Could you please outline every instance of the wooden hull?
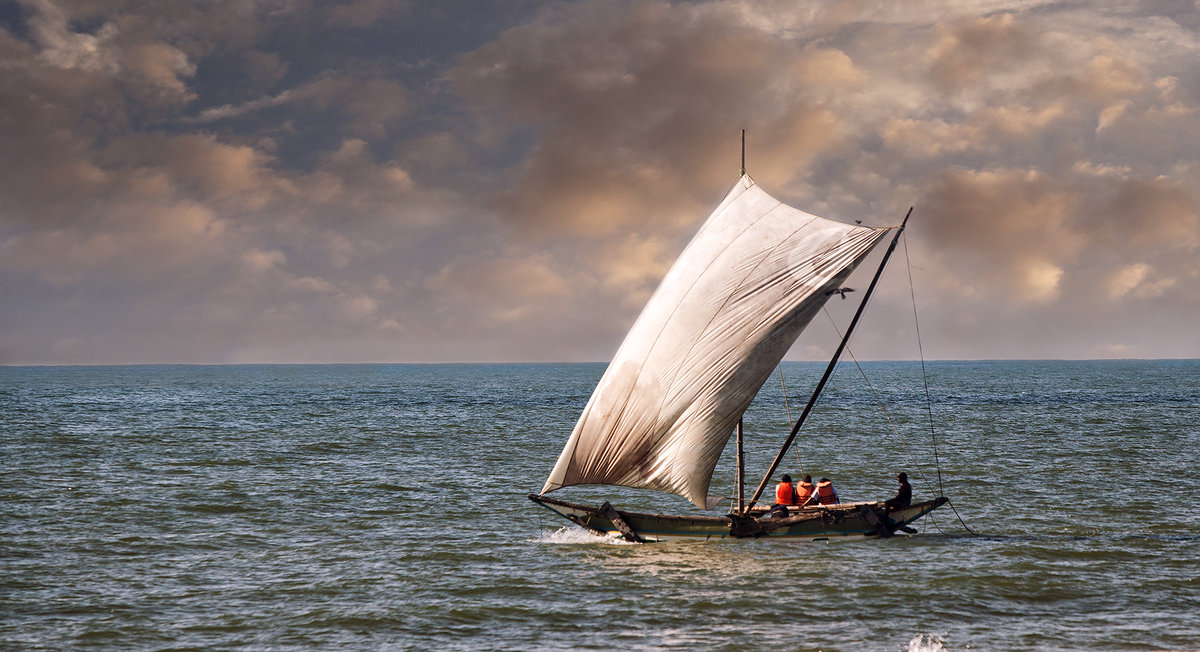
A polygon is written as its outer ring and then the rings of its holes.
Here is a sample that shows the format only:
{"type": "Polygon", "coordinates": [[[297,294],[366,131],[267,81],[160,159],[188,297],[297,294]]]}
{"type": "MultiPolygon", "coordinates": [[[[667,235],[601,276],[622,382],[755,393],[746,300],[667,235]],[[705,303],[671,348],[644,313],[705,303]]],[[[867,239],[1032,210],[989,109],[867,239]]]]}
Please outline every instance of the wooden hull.
{"type": "Polygon", "coordinates": [[[530,493],[529,499],[592,532],[603,535],[622,536],[628,540],[655,541],[678,538],[705,539],[752,538],[768,537],[826,539],[853,536],[886,537],[948,501],[945,497],[914,504],[885,515],[882,502],[855,503],[794,509],[788,517],[772,518],[762,511],[744,516],[677,516],[619,511],[606,504],[596,507],[567,502],[530,493]]]}

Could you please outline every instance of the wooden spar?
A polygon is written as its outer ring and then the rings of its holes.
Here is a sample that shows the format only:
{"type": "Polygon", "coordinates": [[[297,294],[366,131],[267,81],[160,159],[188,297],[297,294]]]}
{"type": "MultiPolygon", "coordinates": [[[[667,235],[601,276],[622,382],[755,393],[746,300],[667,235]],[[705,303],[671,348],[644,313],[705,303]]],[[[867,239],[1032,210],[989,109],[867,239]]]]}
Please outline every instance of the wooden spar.
{"type": "Polygon", "coordinates": [[[877,284],[888,261],[895,249],[899,239],[905,228],[913,209],[910,207],[888,248],[845,333],[831,360],[804,409],[794,425],[788,437],[746,507],[747,509],[754,506],[781,463],[788,450],[796,438],[801,427],[835,368],[838,361],[877,284]]]}
{"type": "Polygon", "coordinates": [[[737,464],[736,478],[738,491],[737,506],[737,513],[740,514],[744,513],[744,469],[743,426],[743,419],[740,417],[736,429],[736,442],[737,464]]]}

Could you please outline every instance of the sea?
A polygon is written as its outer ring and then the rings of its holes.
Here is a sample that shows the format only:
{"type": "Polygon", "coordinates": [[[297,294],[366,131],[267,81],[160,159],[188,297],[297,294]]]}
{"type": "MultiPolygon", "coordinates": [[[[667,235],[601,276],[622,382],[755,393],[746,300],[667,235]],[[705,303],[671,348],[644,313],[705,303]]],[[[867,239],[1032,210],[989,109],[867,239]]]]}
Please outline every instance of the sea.
{"type": "MultiPolygon", "coordinates": [[[[951,502],[917,523],[918,533],[883,539],[685,541],[639,544],[592,535],[526,499],[540,490],[605,365],[556,364],[0,367],[0,650],[52,650],[1199,650],[1200,635],[1200,360],[1093,361],[842,362],[778,472],[830,477],[845,502],[893,496],[899,470],[909,473],[917,500],[944,494],[951,502]]],[[[760,481],[825,365],[785,362],[746,413],[746,464],[752,487],[760,481]]],[[[639,511],[692,514],[698,510],[678,496],[633,489],[589,486],[560,489],[557,498],[639,511]]],[[[718,464],[710,494],[734,497],[733,443],[718,464]]]]}

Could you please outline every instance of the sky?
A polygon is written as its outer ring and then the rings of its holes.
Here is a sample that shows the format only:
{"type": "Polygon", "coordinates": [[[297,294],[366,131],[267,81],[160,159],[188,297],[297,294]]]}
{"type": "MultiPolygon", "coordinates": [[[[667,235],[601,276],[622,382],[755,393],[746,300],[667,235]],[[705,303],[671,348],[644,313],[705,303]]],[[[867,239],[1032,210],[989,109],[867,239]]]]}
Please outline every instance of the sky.
{"type": "MultiPolygon", "coordinates": [[[[908,230],[850,347],[859,359],[1200,358],[1200,2],[1103,2],[779,2],[256,0],[20,0],[0,3],[0,364],[281,363],[607,361],[671,262],[737,179],[745,128],[747,171],[767,192],[794,206],[838,220],[895,226],[914,207],[908,230]]],[[[853,302],[834,299],[787,359],[821,359],[833,350],[853,302]]]]}

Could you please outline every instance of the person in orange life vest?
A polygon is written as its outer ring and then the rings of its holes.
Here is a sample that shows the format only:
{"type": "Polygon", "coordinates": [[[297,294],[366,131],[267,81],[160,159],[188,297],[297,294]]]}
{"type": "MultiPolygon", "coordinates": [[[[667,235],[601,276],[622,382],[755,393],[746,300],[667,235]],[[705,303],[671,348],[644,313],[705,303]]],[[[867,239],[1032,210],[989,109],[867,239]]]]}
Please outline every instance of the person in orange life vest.
{"type": "Polygon", "coordinates": [[[776,489],[776,498],[775,503],[778,505],[797,505],[797,492],[790,475],[784,474],[776,489]]]}
{"type": "Polygon", "coordinates": [[[900,484],[897,495],[891,499],[884,502],[886,512],[890,512],[896,509],[907,507],[911,504],[912,490],[905,472],[900,472],[897,477],[900,484]]]}
{"type": "Polygon", "coordinates": [[[777,485],[776,492],[776,499],[769,512],[771,518],[784,518],[790,515],[787,506],[796,504],[796,491],[795,486],[792,482],[790,475],[784,474],[781,478],[781,482],[777,485]]]}
{"type": "Polygon", "coordinates": [[[823,505],[838,504],[840,501],[830,479],[822,477],[816,486],[816,493],[818,502],[823,505]]]}
{"type": "Polygon", "coordinates": [[[815,486],[810,475],[805,475],[802,481],[796,485],[797,505],[804,506],[815,501],[816,494],[815,491],[815,486]]]}

